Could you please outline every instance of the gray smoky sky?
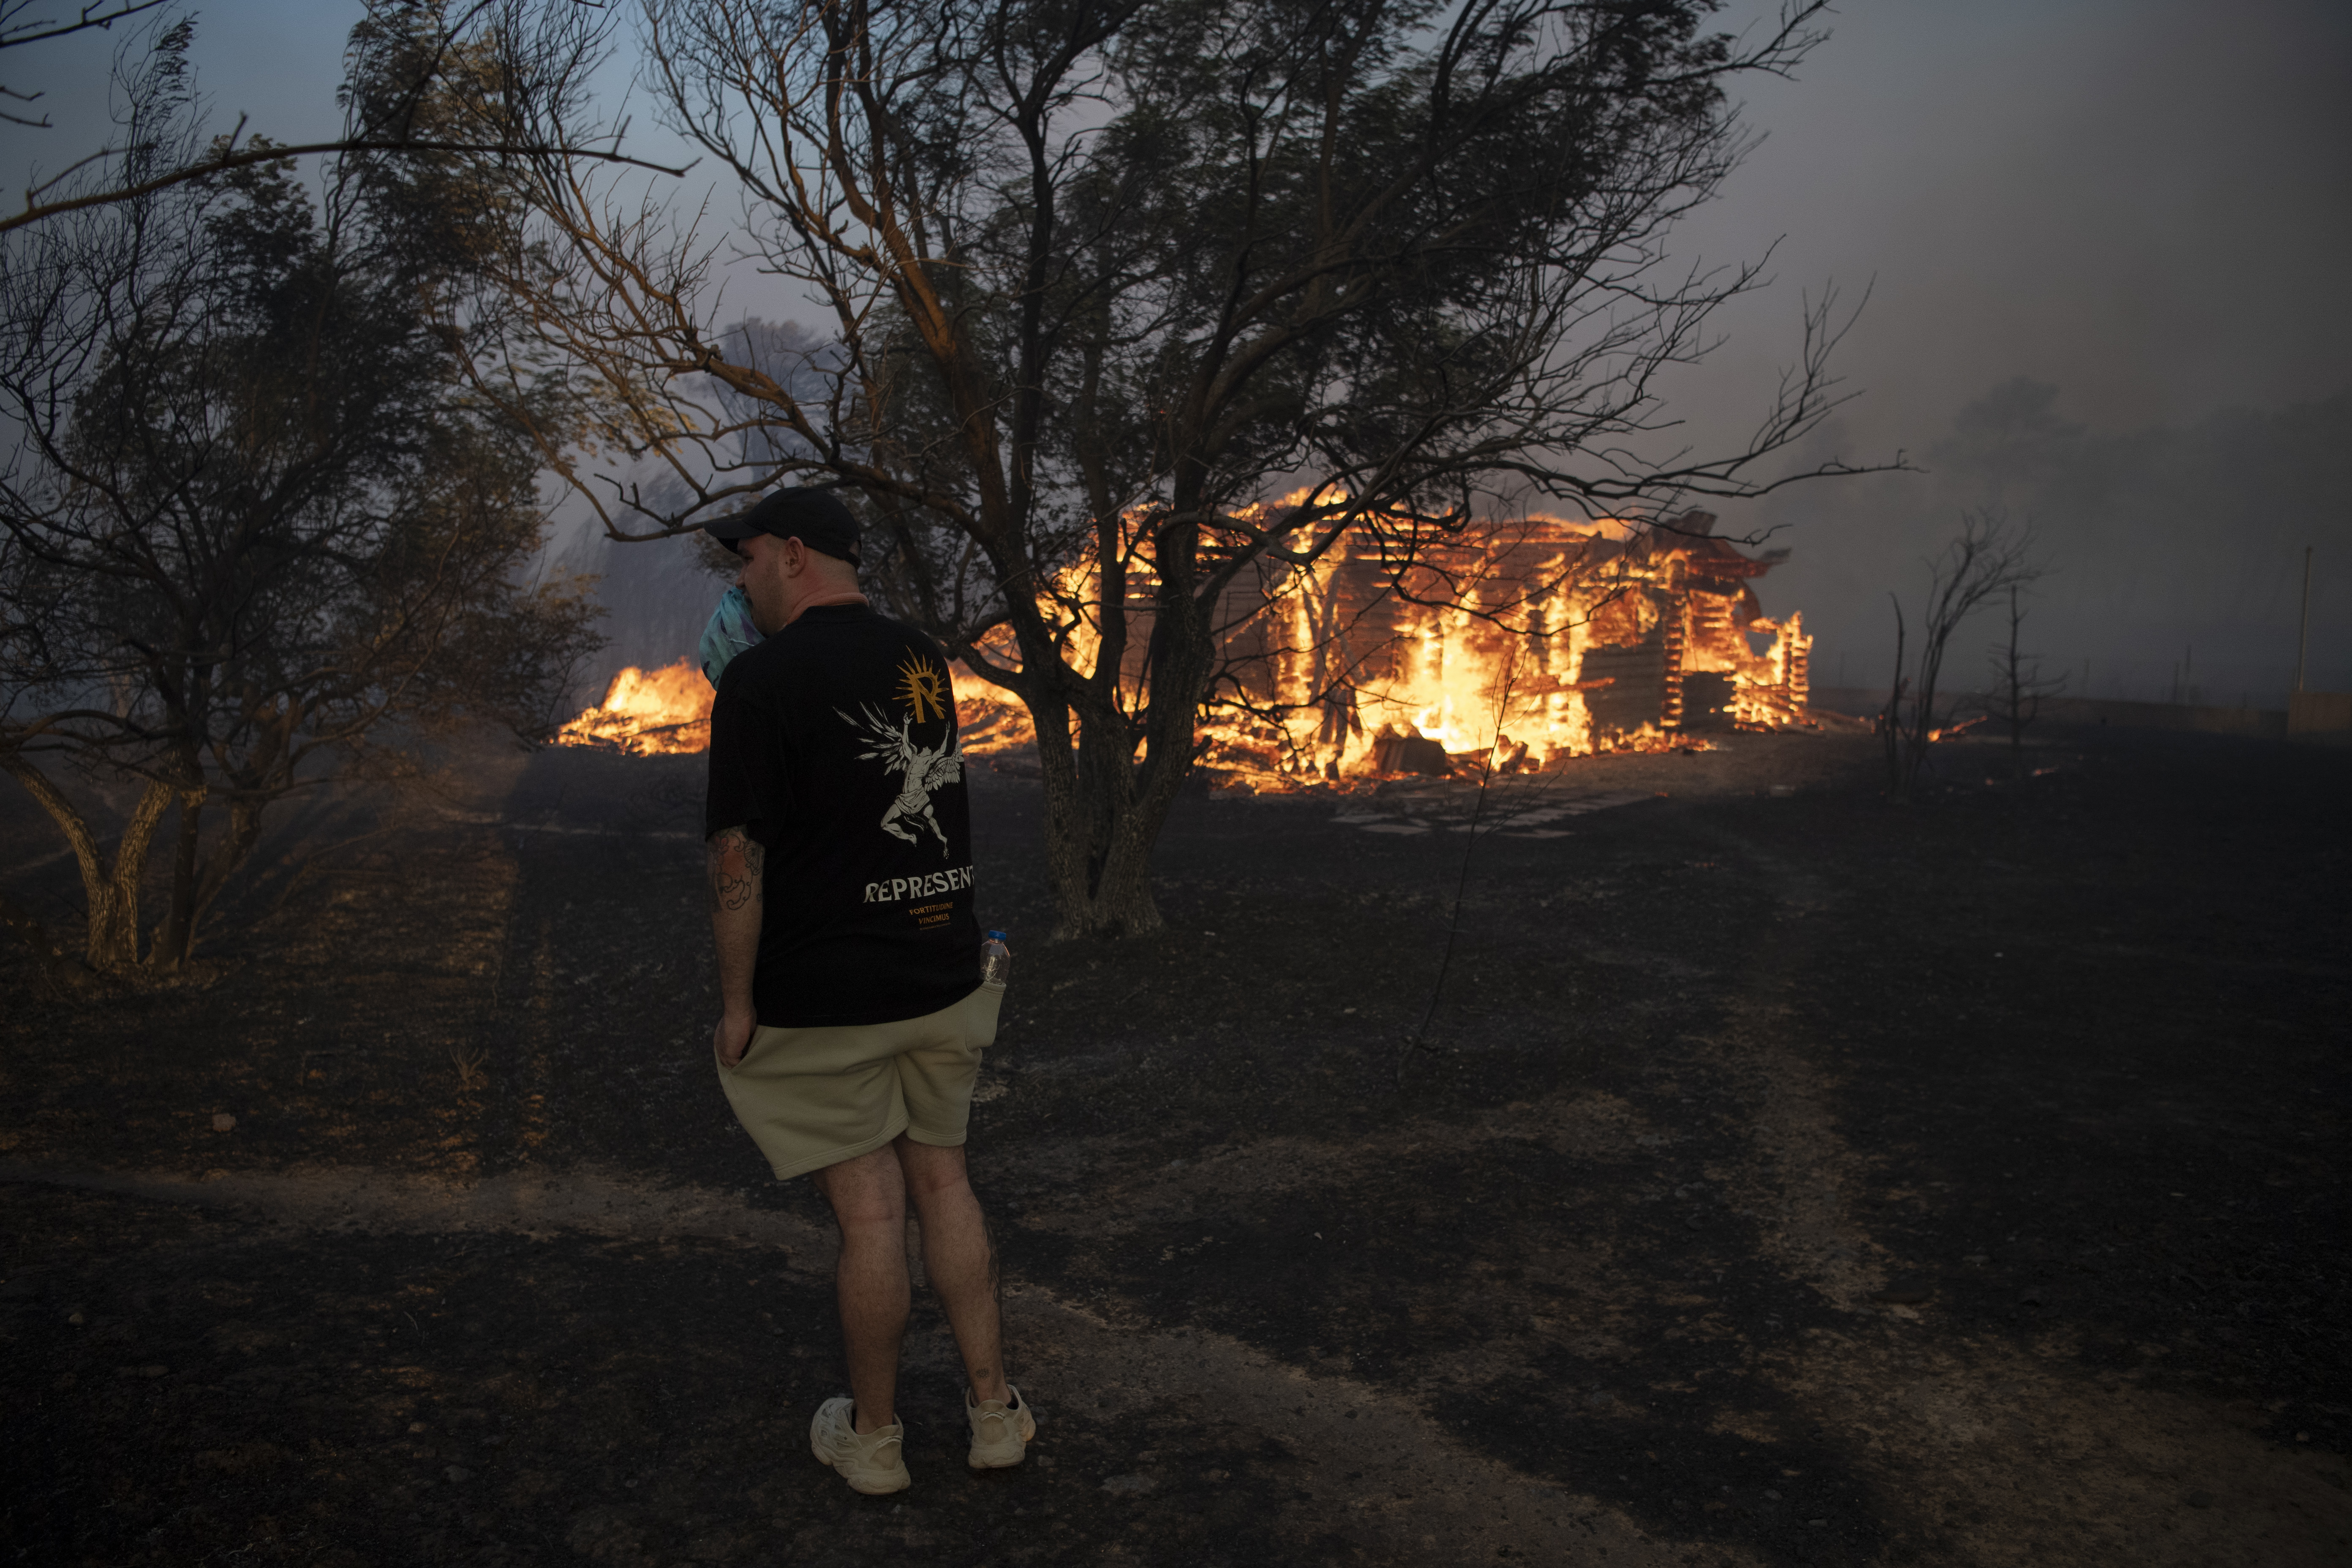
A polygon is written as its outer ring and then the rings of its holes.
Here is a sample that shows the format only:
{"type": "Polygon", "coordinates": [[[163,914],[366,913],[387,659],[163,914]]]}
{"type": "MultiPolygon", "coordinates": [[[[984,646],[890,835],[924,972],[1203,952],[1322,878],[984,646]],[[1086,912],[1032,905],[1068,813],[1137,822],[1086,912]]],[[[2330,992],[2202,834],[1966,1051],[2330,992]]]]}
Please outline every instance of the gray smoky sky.
{"type": "Polygon", "coordinates": [[[2352,6],[2300,0],[2165,4],[2162,0],[1892,0],[1842,8],[1829,39],[1792,81],[1755,84],[1748,121],[1765,138],[1723,195],[1677,233],[1678,258],[1753,257],[1773,242],[1776,288],[1724,312],[1728,342],[1671,389],[1698,446],[1735,442],[1796,342],[1797,293],[1833,279],[1849,300],[1873,295],[1837,363],[1856,398],[1810,450],[1864,462],[1903,452],[1934,472],[1827,483],[1722,510],[1728,531],[1773,527],[1796,557],[1762,586],[1767,611],[1804,610],[1818,637],[1816,681],[1884,679],[1893,649],[1887,589],[1916,595],[1927,555],[1956,530],[1961,508],[2000,504],[2040,533],[2053,563],[2026,639],[2102,696],[2159,698],[2193,683],[2206,700],[2277,702],[2292,677],[2303,547],[2316,546],[2311,685],[2352,687],[2352,500],[2341,485],[2341,456],[2352,444],[2352,314],[2344,299],[2352,221],[2352,6]],[[2050,390],[2025,464],[1989,449],[1986,400],[2020,377],[2050,390]]]}
{"type": "MultiPolygon", "coordinates": [[[[1873,293],[1837,363],[1856,398],[1820,435],[1807,455],[1884,461],[1899,450],[1933,471],[1811,485],[1719,509],[1727,532],[1771,530],[1795,558],[1760,585],[1769,613],[1801,609],[1817,636],[1816,681],[1880,681],[1893,644],[1887,590],[1917,595],[1925,556],[1956,531],[1961,509],[1999,503],[2039,531],[2053,562],[2027,639],[2100,696],[2165,697],[2193,683],[2208,700],[2276,703],[2291,678],[2303,548],[2316,547],[2311,685],[2352,689],[2352,506],[2339,475],[2352,439],[2352,311],[2346,303],[2352,194],[2352,5],[2327,0],[1857,0],[1829,19],[1832,37],[1791,80],[1757,80],[1745,90],[1747,124],[1764,138],[1722,195],[1676,232],[1677,264],[1772,257],[1773,287],[1724,310],[1722,347],[1668,387],[1689,443],[1705,452],[1738,442],[1796,351],[1801,294],[1833,279],[1850,302],[1873,293]]],[[[194,61],[221,129],[244,111],[255,129],[286,141],[331,133],[342,38],[360,12],[354,4],[236,0],[201,10],[194,61]]],[[[0,170],[55,169],[100,143],[109,37],[0,54],[0,81],[49,89],[57,130],[0,129],[0,170]]],[[[748,276],[730,284],[731,314],[814,317],[748,276]]],[[[1722,13],[1726,26],[1754,26],[1764,9],[1745,0],[1722,13]]],[[[1965,673],[1990,625],[1963,634],[1965,673]]]]}

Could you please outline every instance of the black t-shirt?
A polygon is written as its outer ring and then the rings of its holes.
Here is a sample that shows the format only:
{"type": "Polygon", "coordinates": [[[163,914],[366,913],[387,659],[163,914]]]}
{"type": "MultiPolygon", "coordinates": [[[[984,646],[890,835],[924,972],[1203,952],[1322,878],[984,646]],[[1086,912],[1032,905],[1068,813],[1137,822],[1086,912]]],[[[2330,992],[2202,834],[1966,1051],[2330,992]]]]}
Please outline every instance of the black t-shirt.
{"type": "Polygon", "coordinates": [[[764,907],[754,980],[758,1021],[777,1027],[884,1023],[924,1016],[960,1001],[981,983],[980,939],[972,910],[972,869],[968,806],[947,660],[931,639],[861,605],[815,606],[727,664],[712,710],[706,835],[739,826],[765,847],[764,907]]]}

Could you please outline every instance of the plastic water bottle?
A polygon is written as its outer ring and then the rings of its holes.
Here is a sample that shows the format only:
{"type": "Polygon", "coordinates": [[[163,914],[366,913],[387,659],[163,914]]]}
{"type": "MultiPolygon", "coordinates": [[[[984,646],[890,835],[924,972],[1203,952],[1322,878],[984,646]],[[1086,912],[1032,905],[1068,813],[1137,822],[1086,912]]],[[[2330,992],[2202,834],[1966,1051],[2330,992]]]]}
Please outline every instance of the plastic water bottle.
{"type": "Polygon", "coordinates": [[[1003,931],[989,931],[982,951],[983,963],[982,984],[1002,991],[1009,979],[1011,956],[1003,931]]]}

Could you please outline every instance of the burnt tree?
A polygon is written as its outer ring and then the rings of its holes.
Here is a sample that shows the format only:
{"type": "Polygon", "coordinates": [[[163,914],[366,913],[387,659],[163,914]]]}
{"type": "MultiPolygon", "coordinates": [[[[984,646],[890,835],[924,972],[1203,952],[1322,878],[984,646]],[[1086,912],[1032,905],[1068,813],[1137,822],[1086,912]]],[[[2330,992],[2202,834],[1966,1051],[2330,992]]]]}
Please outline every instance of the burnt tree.
{"type": "MultiPolygon", "coordinates": [[[[743,199],[745,221],[725,242],[820,303],[831,341],[786,364],[767,363],[716,325],[719,244],[662,204],[556,156],[509,165],[541,226],[507,273],[551,344],[602,395],[599,451],[542,446],[622,539],[680,532],[779,482],[835,482],[863,500],[881,597],[1026,705],[1038,737],[1047,804],[1050,882],[1067,933],[1155,930],[1149,854],[1195,754],[1197,718],[1220,673],[1219,600],[1244,574],[1308,569],[1350,534],[1405,574],[1477,519],[1544,504],[1585,515],[1646,515],[1695,495],[1749,496],[1780,481],[1757,465],[1814,428],[1830,405],[1828,305],[1808,311],[1805,352],[1747,446],[1720,457],[1632,457],[1660,424],[1655,377],[1703,351],[1706,316],[1756,273],[1672,274],[1662,242],[1674,219],[1717,191],[1747,146],[1726,90],[1742,74],[1787,71],[1812,45],[1821,5],[1799,3],[1747,39],[1706,32],[1706,0],[1480,0],[1451,9],[1229,0],[645,1],[642,86],[743,199]],[[692,494],[677,507],[597,463],[615,453],[652,461],[692,494]]],[[[560,145],[593,139],[579,80],[533,62],[580,58],[600,14],[551,5],[512,27],[509,141],[560,145]]]]}
{"type": "Polygon", "coordinates": [[[2043,703],[2064,689],[2065,677],[2046,674],[2039,656],[2021,650],[2021,636],[2024,615],[2021,584],[2013,584],[2009,587],[2007,637],[1988,651],[1990,683],[1982,701],[1989,717],[2009,732],[2013,772],[2021,778],[2024,774],[2023,740],[2024,732],[2039,716],[2043,703]]]}
{"type": "Polygon", "coordinates": [[[1896,624],[1895,672],[1887,705],[1879,716],[1878,728],[1884,741],[1889,793],[1899,799],[1915,796],[1932,747],[1941,739],[1946,723],[1938,719],[1936,704],[1948,643],[1960,626],[1990,600],[2038,580],[2042,569],[2034,560],[2031,531],[2013,528],[1998,513],[1964,514],[1962,531],[1929,565],[1929,582],[1921,612],[1918,646],[1906,668],[1907,627],[1900,598],[1890,593],[1896,624]]]}
{"type": "MultiPolygon", "coordinates": [[[[543,530],[533,448],[517,426],[462,397],[453,342],[432,321],[467,285],[464,248],[487,217],[415,162],[391,171],[347,159],[316,202],[285,163],[255,165],[8,235],[0,295],[0,404],[20,437],[0,474],[0,764],[45,808],[77,856],[87,898],[86,963],[117,973],[141,963],[138,890],[150,844],[177,805],[170,904],[144,962],[170,969],[188,957],[205,913],[252,851],[269,805],[368,763],[396,771],[408,746],[437,727],[492,721],[528,730],[551,721],[572,660],[587,642],[588,606],[570,587],[528,580],[543,530]],[[110,852],[74,796],[75,781],[126,781],[138,794],[127,830],[110,852]]],[[[183,32],[169,34],[126,88],[137,147],[121,176],[184,158],[193,133],[183,32]]]]}
{"type": "MultiPolygon", "coordinates": [[[[397,31],[429,46],[409,53],[402,79],[379,83],[368,113],[347,121],[342,136],[325,142],[290,145],[247,134],[246,119],[210,143],[142,142],[130,116],[116,144],[88,153],[54,175],[28,177],[23,208],[0,215],[0,233],[89,209],[138,199],[183,185],[212,182],[232,172],[310,154],[439,157],[453,153],[501,157],[551,150],[508,143],[479,123],[432,112],[448,102],[451,79],[479,74],[487,30],[502,16],[499,0],[367,0],[368,18],[361,26],[397,31]],[[157,146],[170,146],[172,156],[155,157],[157,146]]],[[[150,26],[145,46],[130,50],[133,55],[183,49],[194,24],[173,0],[120,0],[86,5],[69,21],[27,16],[32,0],[0,0],[0,50],[44,43],[146,16],[150,26]]],[[[581,146],[562,150],[569,156],[681,175],[686,171],[626,157],[614,147],[581,146]]],[[[32,111],[46,94],[0,88],[0,100],[32,111]]],[[[0,107],[0,120],[35,129],[51,129],[47,119],[0,107]]]]}

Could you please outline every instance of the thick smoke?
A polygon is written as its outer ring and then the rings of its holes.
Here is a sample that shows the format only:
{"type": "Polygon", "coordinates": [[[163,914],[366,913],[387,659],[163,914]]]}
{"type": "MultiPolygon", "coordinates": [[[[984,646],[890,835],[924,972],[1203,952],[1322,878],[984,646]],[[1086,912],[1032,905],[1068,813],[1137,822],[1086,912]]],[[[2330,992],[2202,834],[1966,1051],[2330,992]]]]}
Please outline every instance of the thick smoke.
{"type": "MultiPolygon", "coordinates": [[[[2042,532],[2054,565],[2028,623],[2028,640],[2099,696],[2278,704],[2293,677],[2304,548],[2315,545],[2310,685],[2352,688],[2352,514],[2326,454],[2344,449],[2352,376],[2352,315],[2337,306],[2352,244],[2352,7],[2315,1],[1983,0],[1979,5],[1842,7],[1828,42],[1791,81],[1754,84],[1747,122],[1766,138],[1714,203],[1675,235],[1678,261],[1771,255],[1778,285],[1723,314],[1727,342],[1669,391],[1694,446],[1718,449],[1738,434],[1776,367],[1790,359],[1799,289],[1832,279],[1871,301],[1836,362],[1856,398],[1810,454],[1875,463],[1901,452],[1929,472],[1793,488],[1759,505],[1720,507],[1729,532],[1775,525],[1795,559],[1767,584],[1767,612],[1805,611],[1821,685],[1885,681],[1895,643],[1889,589],[1915,597],[1962,509],[1999,505],[2042,532]]],[[[1996,629],[1990,620],[1962,634],[1964,676],[1996,629]]],[[[1738,0],[1728,19],[1770,8],[1738,0]]]]}
{"type": "MultiPolygon", "coordinates": [[[[1924,471],[1795,489],[1754,508],[1743,525],[1776,529],[1796,555],[1771,578],[1769,611],[1802,608],[1818,639],[1812,667],[1817,686],[1882,685],[1891,674],[1894,621],[1887,593],[1902,593],[1915,622],[1929,556],[1959,528],[1963,511],[1996,512],[2035,531],[2048,571],[2030,600],[2026,640],[2052,671],[2068,675],[2068,695],[2280,707],[2294,673],[2305,548],[2316,545],[2307,684],[2317,689],[2352,689],[2352,554],[2338,498],[2340,453],[2352,447],[2352,392],[2274,411],[2225,410],[2186,424],[2102,434],[2067,417],[2061,389],[2021,377],[1990,389],[1918,458],[1924,471]]],[[[1974,679],[1978,648],[2001,630],[1990,616],[1961,635],[1959,676],[1974,679]]]]}
{"type": "MultiPolygon", "coordinates": [[[[1982,0],[1979,5],[1844,6],[1827,43],[1791,81],[1752,82],[1746,122],[1765,139],[1724,193],[1675,233],[1674,267],[1771,255],[1778,285],[1726,311],[1716,324],[1730,340],[1668,387],[1672,440],[1707,453],[1736,447],[1794,346],[1800,289],[1829,279],[1872,300],[1836,363],[1859,397],[1811,451],[1870,463],[1903,451],[1925,471],[1794,488],[1757,505],[1717,504],[1727,533],[1770,529],[1795,558],[1764,584],[1767,613],[1801,609],[1817,635],[1816,682],[1879,685],[1893,654],[1890,588],[1916,598],[1925,567],[1969,510],[1996,505],[2039,530],[2053,563],[2027,625],[2027,642],[2096,696],[2279,704],[2293,676],[2304,547],[2315,545],[2309,684],[2352,688],[2352,512],[2322,455],[2344,448],[2352,373],[2352,315],[2337,306],[2352,232],[2352,8],[2332,0],[1982,0]]],[[[667,546],[599,546],[589,569],[606,572],[618,664],[689,649],[688,601],[716,587],[667,546]]],[[[1971,679],[1993,623],[1963,631],[1955,673],[1971,679]]],[[[1736,27],[1777,9],[1763,0],[1735,0],[1720,19],[1736,27]]]]}
{"type": "MultiPolygon", "coordinates": [[[[563,571],[597,576],[597,597],[607,612],[601,627],[609,645],[583,674],[581,699],[593,703],[623,668],[652,668],[694,657],[705,623],[733,574],[732,563],[698,534],[653,542],[621,542],[605,536],[591,511],[574,497],[562,509],[553,558],[563,571]]],[[[782,385],[803,396],[822,395],[826,344],[800,324],[753,317],[725,329],[729,348],[782,385]]],[[[677,474],[657,460],[647,460],[620,478],[622,486],[640,485],[649,509],[675,514],[688,506],[691,493],[677,474]]],[[[791,437],[757,429],[726,447],[756,476],[785,452],[791,437]]],[[[733,420],[747,421],[758,412],[745,399],[712,381],[702,386],[710,406],[733,420]]],[[[624,527],[648,529],[646,518],[621,516],[624,527]]],[[[738,474],[715,477],[719,484],[741,482],[738,474]]],[[[703,515],[717,515],[734,509],[723,505],[703,515]]]]}

